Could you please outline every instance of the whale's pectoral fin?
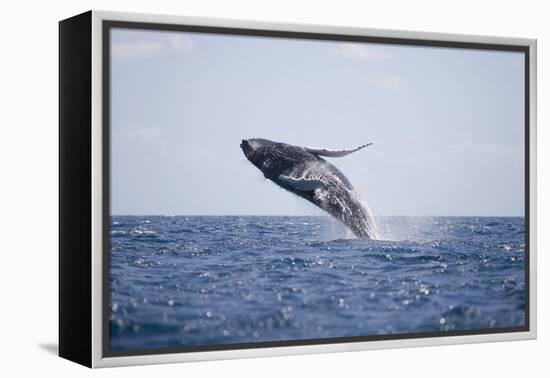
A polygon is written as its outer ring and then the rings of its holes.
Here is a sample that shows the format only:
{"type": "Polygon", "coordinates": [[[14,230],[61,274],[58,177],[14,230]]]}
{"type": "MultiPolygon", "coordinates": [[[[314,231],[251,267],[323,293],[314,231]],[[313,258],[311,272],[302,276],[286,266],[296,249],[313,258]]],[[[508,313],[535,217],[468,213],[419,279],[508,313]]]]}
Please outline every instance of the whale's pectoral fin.
{"type": "Polygon", "coordinates": [[[279,175],[278,178],[280,181],[296,190],[307,192],[308,191],[313,191],[317,189],[325,188],[325,184],[322,181],[313,179],[304,179],[302,178],[298,179],[283,175],[279,175]]]}
{"type": "Polygon", "coordinates": [[[345,156],[362,149],[373,144],[374,143],[368,143],[363,145],[362,145],[354,149],[348,150],[338,150],[320,149],[305,147],[304,149],[308,152],[314,155],[320,156],[331,157],[341,157],[345,156]]]}

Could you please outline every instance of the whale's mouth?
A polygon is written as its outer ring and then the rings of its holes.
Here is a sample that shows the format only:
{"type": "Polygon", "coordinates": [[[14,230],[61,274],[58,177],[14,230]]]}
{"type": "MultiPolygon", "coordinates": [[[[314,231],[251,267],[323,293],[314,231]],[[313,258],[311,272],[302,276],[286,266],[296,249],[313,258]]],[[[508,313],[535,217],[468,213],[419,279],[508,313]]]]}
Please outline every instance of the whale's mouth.
{"type": "Polygon", "coordinates": [[[248,160],[251,160],[252,156],[256,150],[257,146],[254,142],[246,139],[243,139],[240,144],[240,148],[241,148],[245,156],[248,160]]]}
{"type": "Polygon", "coordinates": [[[248,159],[251,153],[252,153],[252,149],[248,140],[244,139],[243,139],[240,144],[240,148],[241,148],[244,154],[248,159]]]}

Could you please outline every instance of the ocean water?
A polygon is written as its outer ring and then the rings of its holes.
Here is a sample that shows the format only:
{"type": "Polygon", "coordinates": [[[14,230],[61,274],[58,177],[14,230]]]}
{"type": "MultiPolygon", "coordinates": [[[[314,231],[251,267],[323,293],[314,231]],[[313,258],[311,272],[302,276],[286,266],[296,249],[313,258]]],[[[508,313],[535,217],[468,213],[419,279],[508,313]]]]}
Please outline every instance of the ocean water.
{"type": "Polygon", "coordinates": [[[451,331],[524,326],[525,304],[524,254],[525,250],[524,218],[506,217],[384,217],[376,219],[381,240],[356,240],[337,222],[328,217],[208,216],[147,217],[115,216],[111,218],[110,323],[110,344],[112,350],[202,346],[206,345],[439,331],[451,331]]]}

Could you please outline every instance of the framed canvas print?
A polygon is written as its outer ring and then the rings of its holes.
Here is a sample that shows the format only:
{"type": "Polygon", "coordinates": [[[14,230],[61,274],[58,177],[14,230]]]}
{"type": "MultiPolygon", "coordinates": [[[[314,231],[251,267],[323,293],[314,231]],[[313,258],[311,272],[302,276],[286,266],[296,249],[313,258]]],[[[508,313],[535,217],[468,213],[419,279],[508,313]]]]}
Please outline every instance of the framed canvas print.
{"type": "Polygon", "coordinates": [[[91,11],[60,22],[60,188],[59,355],[89,367],[99,367],[293,354],[528,339],[536,338],[536,41],[531,39],[458,35],[91,11]]]}

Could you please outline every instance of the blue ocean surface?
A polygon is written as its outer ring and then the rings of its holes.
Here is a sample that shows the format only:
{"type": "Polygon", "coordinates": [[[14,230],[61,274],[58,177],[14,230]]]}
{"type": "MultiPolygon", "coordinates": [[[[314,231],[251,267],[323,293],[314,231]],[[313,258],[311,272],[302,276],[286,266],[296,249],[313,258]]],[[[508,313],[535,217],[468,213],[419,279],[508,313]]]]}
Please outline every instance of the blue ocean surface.
{"type": "Polygon", "coordinates": [[[340,224],[324,216],[303,217],[237,216],[112,216],[111,220],[110,299],[110,345],[112,350],[128,350],[341,337],[501,328],[523,326],[525,319],[525,235],[524,218],[504,217],[382,217],[376,219],[381,240],[354,240],[340,224]]]}

